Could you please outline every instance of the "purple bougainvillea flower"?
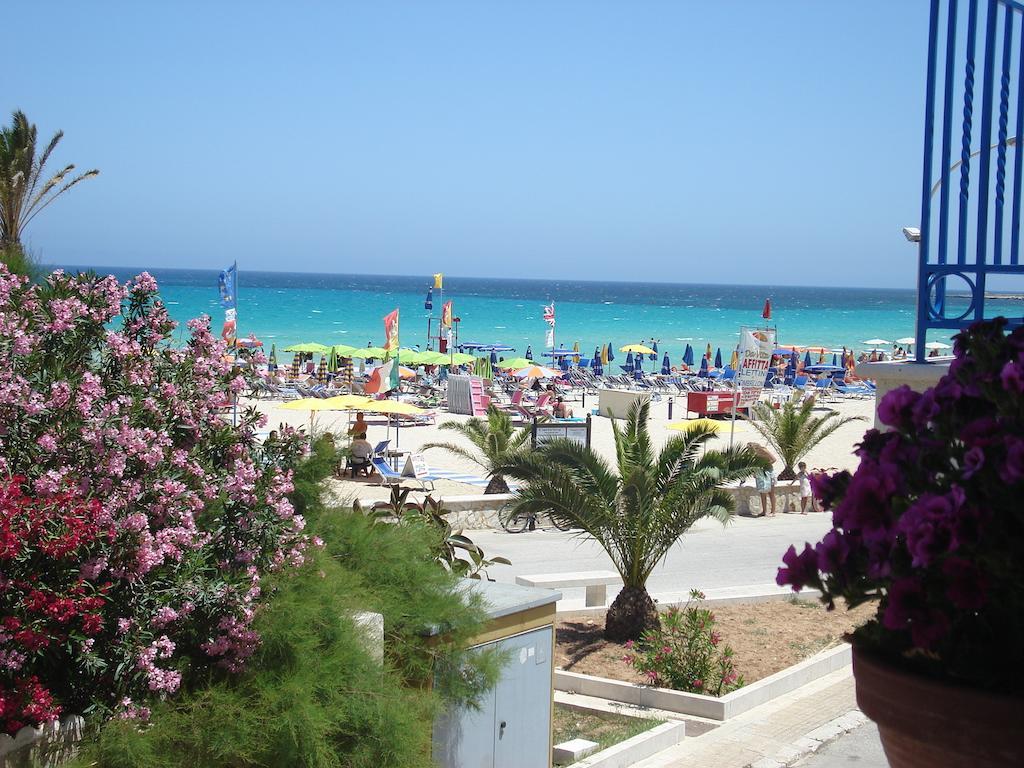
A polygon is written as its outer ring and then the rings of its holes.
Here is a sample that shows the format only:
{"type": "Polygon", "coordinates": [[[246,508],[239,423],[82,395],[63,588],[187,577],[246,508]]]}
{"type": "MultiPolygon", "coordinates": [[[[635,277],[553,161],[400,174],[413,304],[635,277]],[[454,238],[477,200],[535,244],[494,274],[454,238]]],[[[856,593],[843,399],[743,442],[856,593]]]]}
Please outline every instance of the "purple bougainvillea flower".
{"type": "Polygon", "coordinates": [[[982,469],[985,462],[985,454],[983,450],[980,446],[974,446],[965,453],[963,460],[963,475],[964,479],[969,479],[982,469]]]}
{"type": "Polygon", "coordinates": [[[909,631],[914,645],[923,649],[930,649],[948,632],[949,622],[946,616],[928,605],[927,596],[920,583],[914,579],[900,579],[893,583],[887,595],[887,603],[882,620],[883,626],[888,629],[909,631]]]}
{"type": "Polygon", "coordinates": [[[946,594],[957,609],[976,610],[984,606],[987,601],[988,580],[982,571],[969,561],[959,557],[950,557],[943,564],[943,575],[947,578],[946,594]]]}
{"type": "Polygon", "coordinates": [[[913,421],[913,407],[921,396],[919,392],[915,392],[907,385],[903,385],[888,392],[882,399],[878,407],[878,418],[882,423],[892,427],[897,427],[909,426],[913,421]]]}
{"type": "Polygon", "coordinates": [[[810,480],[814,494],[824,509],[831,509],[834,505],[836,500],[844,495],[847,487],[852,476],[847,470],[829,475],[825,473],[817,473],[812,475],[810,480]]]}
{"type": "Polygon", "coordinates": [[[1024,366],[1017,362],[1011,360],[1004,365],[1000,373],[1000,378],[1003,388],[1010,392],[1019,393],[1024,392],[1024,366]]]}
{"type": "Polygon", "coordinates": [[[776,581],[779,586],[791,585],[794,591],[798,591],[805,586],[819,583],[817,554],[810,544],[806,544],[802,553],[797,553],[795,547],[791,545],[783,557],[785,567],[779,568],[776,581]]]}
{"type": "Polygon", "coordinates": [[[1024,440],[1010,434],[1006,439],[1006,458],[1000,473],[1001,479],[1008,484],[1016,484],[1024,480],[1024,440]]]}

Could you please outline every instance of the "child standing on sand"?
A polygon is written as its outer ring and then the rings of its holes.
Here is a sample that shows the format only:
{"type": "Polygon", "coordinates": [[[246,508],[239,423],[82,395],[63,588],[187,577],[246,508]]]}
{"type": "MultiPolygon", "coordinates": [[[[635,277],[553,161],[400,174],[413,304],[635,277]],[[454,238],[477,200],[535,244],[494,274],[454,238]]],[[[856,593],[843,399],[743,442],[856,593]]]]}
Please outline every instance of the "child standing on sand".
{"type": "Polygon", "coordinates": [[[807,508],[808,500],[810,501],[811,511],[817,512],[818,510],[812,491],[808,472],[806,462],[799,462],[796,478],[799,483],[801,504],[801,514],[807,514],[807,508]]]}

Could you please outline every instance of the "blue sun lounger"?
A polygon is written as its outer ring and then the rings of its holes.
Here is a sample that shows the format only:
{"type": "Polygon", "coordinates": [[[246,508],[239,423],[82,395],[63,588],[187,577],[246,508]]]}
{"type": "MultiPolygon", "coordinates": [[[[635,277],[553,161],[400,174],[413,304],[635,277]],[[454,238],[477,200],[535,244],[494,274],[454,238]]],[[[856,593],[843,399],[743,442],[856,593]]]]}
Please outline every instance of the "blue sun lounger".
{"type": "Polygon", "coordinates": [[[422,491],[433,491],[434,487],[433,483],[436,478],[432,476],[426,476],[419,478],[406,476],[392,468],[384,458],[376,455],[372,460],[372,464],[381,478],[380,485],[400,485],[403,481],[408,480],[419,483],[422,491]]]}

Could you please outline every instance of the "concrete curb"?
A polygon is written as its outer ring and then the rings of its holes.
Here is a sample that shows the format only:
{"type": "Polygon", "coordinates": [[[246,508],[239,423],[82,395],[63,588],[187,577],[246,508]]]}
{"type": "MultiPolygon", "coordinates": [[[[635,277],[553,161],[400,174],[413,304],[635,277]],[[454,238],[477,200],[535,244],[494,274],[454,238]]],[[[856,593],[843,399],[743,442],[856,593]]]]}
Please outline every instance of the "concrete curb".
{"type": "MultiPolygon", "coordinates": [[[[784,588],[766,584],[764,585],[747,585],[704,590],[705,598],[703,604],[708,607],[738,603],[765,602],[794,599],[813,601],[820,599],[821,592],[812,588],[795,593],[789,587],[784,588]]],[[[570,613],[585,616],[604,616],[608,607],[587,607],[584,601],[578,598],[562,599],[555,605],[558,614],[570,613]]],[[[688,591],[655,594],[651,596],[659,606],[683,606],[690,600],[688,591]]],[[[610,596],[613,601],[617,592],[613,589],[610,596]]]]}
{"type": "Polygon", "coordinates": [[[721,697],[716,697],[645,686],[576,673],[555,670],[555,689],[564,691],[720,721],[724,721],[757,707],[851,664],[851,646],[845,644],[823,651],[809,659],[721,697]]]}
{"type": "Polygon", "coordinates": [[[766,757],[748,764],[745,768],[785,768],[830,742],[868,722],[868,718],[860,710],[855,709],[810,731],[794,742],[781,750],[773,757],[766,757]]]}
{"type": "Polygon", "coordinates": [[[686,724],[682,722],[667,722],[589,756],[573,764],[567,768],[627,768],[640,761],[652,756],[681,742],[685,737],[686,724]]]}

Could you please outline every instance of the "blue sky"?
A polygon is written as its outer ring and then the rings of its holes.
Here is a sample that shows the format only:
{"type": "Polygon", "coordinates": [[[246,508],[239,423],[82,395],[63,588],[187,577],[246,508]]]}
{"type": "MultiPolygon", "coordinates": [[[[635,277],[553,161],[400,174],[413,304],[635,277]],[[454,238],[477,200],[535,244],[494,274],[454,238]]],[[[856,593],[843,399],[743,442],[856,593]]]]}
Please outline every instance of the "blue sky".
{"type": "Polygon", "coordinates": [[[899,231],[918,220],[928,6],[925,0],[672,2],[440,2],[38,2],[6,9],[7,28],[40,32],[5,36],[5,58],[23,63],[0,90],[0,110],[23,109],[47,136],[60,127],[67,135],[54,159],[100,169],[102,176],[79,187],[29,225],[28,244],[48,263],[219,268],[236,258],[244,269],[535,277],[913,287],[917,254],[899,231]]]}

